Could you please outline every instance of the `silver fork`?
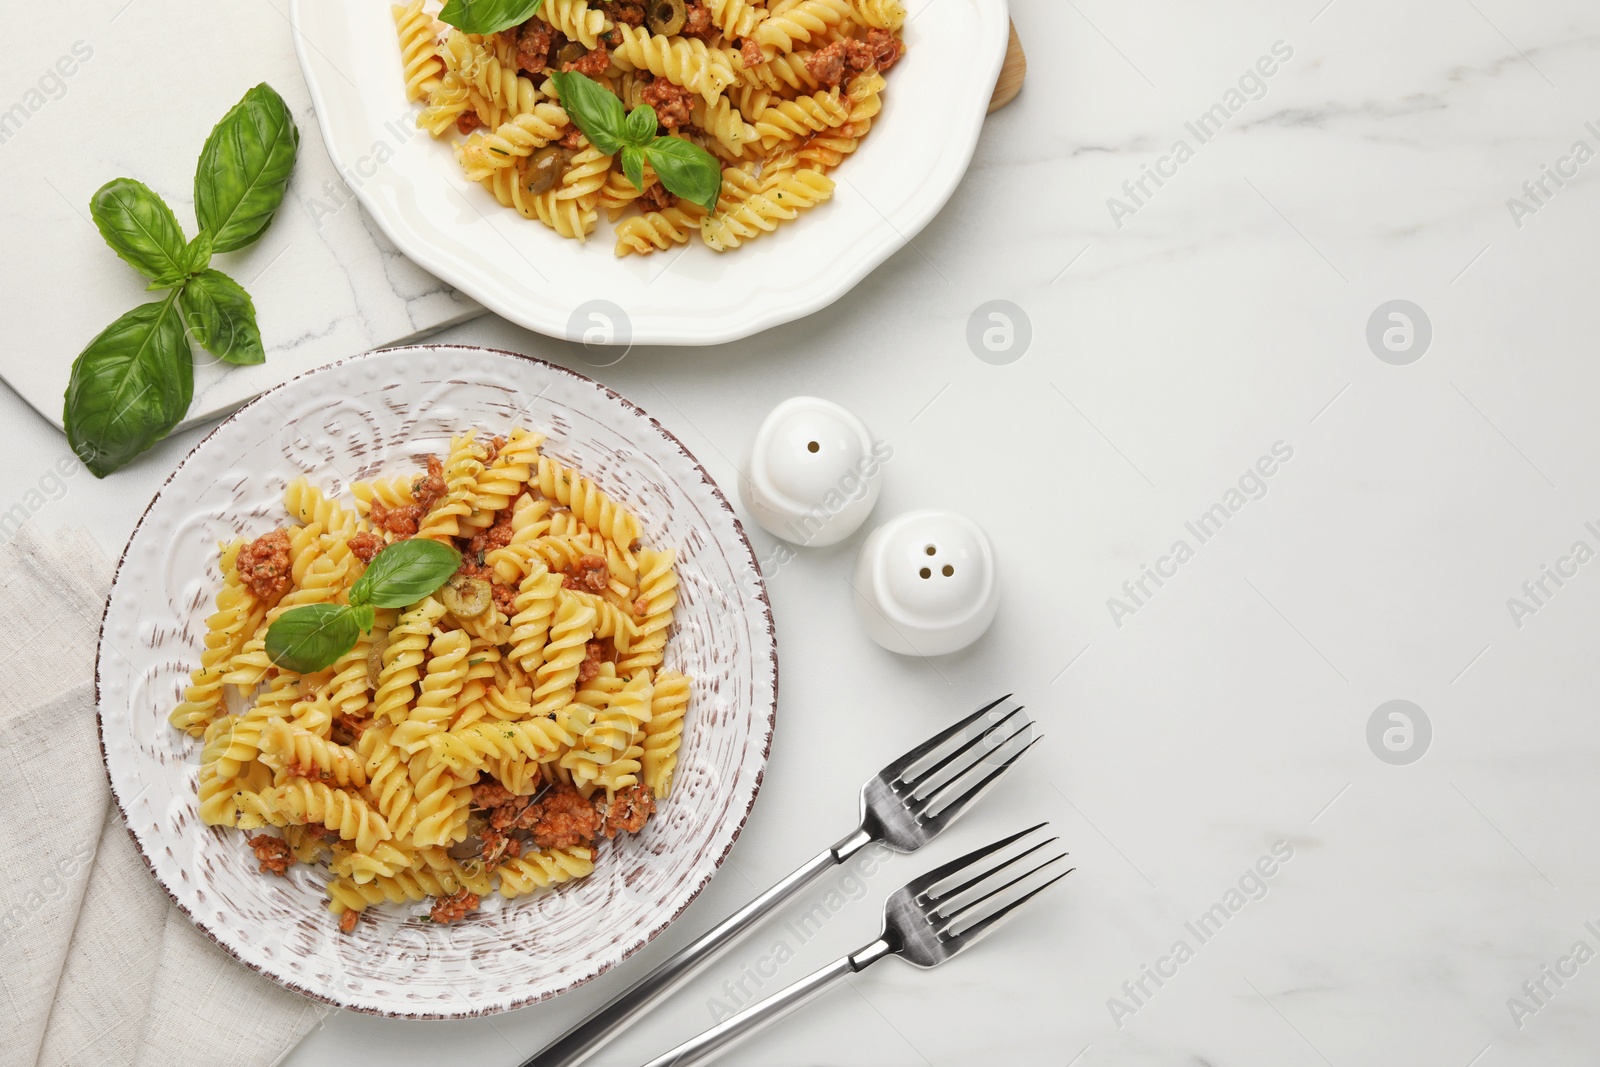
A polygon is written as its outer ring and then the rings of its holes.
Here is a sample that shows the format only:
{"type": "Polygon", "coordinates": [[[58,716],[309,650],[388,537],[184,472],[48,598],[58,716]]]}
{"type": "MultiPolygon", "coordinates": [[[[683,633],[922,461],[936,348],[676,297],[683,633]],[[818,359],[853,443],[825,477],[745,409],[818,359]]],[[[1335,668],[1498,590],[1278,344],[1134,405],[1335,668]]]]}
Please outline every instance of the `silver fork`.
{"type": "Polygon", "coordinates": [[[754,928],[758,921],[829,870],[845,862],[870,844],[881,843],[901,853],[911,853],[930,841],[979,797],[1039,739],[1032,737],[997,764],[989,763],[1029,732],[1031,721],[1020,705],[1008,695],[990,703],[893,761],[862,788],[860,828],[823,852],[685,948],[525,1062],[520,1067],[569,1067],[587,1059],[653,1006],[688,981],[754,928]],[[987,724],[947,754],[942,750],[987,719],[987,724]],[[986,764],[992,768],[980,777],[975,776],[986,764]]]}
{"type": "Polygon", "coordinates": [[[940,965],[991,932],[1024,903],[1073,871],[1065,869],[1042,881],[1034,877],[1067,857],[1060,851],[1019,874],[1012,873],[1013,866],[1059,839],[1052,837],[984,870],[977,870],[983,860],[1046,825],[1042,823],[930,871],[893,894],[886,903],[883,932],[877,940],[728,1019],[648,1063],[644,1067],[695,1067],[710,1061],[841,980],[892,954],[924,969],[940,965]],[[1029,884],[1025,892],[1017,887],[1029,884]]]}

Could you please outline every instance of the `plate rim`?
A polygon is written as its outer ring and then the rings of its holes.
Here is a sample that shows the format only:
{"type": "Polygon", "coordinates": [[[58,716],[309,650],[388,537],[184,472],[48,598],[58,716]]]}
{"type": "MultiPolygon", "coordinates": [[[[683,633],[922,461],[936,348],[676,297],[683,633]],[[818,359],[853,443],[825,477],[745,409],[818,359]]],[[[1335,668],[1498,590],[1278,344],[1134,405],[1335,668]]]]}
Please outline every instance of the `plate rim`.
{"type": "MultiPolygon", "coordinates": [[[[953,122],[944,131],[962,134],[959,166],[954,166],[905,225],[888,224],[892,236],[844,262],[843,269],[828,272],[829,283],[811,295],[768,311],[724,316],[713,329],[700,325],[701,319],[631,322],[628,345],[694,346],[724,344],[746,338],[823,311],[854,289],[889,258],[907,247],[943,211],[968,172],[985,124],[990,93],[985,92],[964,123],[953,122]]],[[[414,242],[404,226],[388,216],[366,182],[349,190],[381,231],[401,254],[494,314],[531,331],[557,339],[575,341],[568,331],[569,325],[531,313],[511,300],[491,299],[426,245],[414,242]]],[[[289,14],[297,60],[310,95],[323,144],[341,179],[352,170],[341,154],[322,117],[327,103],[307,48],[316,49],[304,27],[303,0],[289,0],[289,14]]],[[[997,7],[1000,24],[1005,27],[991,61],[976,68],[984,85],[992,88],[1002,70],[1009,43],[1009,0],[979,0],[979,8],[997,7]]]]}
{"type": "Polygon", "coordinates": [[[619,967],[653,941],[685,912],[722,868],[743,833],[762,789],[776,730],[780,676],[775,617],[753,544],[729,498],[709,472],[678,436],[640,406],[597,379],[540,357],[487,346],[440,343],[403,345],[368,350],[307,370],[262,392],[223,417],[178,462],[152,495],[118,556],[96,634],[94,677],[96,737],[111,800],[140,860],[172,904],[196,928],[237,963],[292,993],[339,1009],[378,1017],[429,1021],[484,1018],[535,1005],[570,992],[619,967]],[[273,394],[302,379],[375,356],[403,352],[438,352],[469,351],[533,363],[592,385],[645,420],[686,457],[727,512],[755,574],[757,598],[770,640],[772,703],[766,713],[760,758],[749,800],[726,845],[706,875],[694,886],[680,907],[609,964],[584,978],[547,992],[473,1010],[436,1012],[395,1011],[373,1006],[348,1003],[287,980],[246,959],[189,910],[155,868],[129,819],[110,767],[101,690],[101,665],[106,623],[129,552],[144,524],[175,478],[218,432],[273,394]]]}

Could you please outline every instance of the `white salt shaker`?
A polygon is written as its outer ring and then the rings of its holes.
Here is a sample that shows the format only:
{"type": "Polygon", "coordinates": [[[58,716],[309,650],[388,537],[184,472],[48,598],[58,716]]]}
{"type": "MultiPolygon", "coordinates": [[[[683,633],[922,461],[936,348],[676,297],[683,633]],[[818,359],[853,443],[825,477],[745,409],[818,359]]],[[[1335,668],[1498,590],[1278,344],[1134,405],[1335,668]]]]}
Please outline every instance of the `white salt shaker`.
{"type": "Polygon", "coordinates": [[[861,526],[877,502],[881,487],[883,462],[893,455],[887,443],[874,442],[864,422],[841,406],[817,397],[800,396],[784,401],[769,414],[757,432],[739,483],[742,502],[758,523],[776,537],[800,545],[816,547],[832,545],[848,537],[861,526]]]}
{"type": "Polygon", "coordinates": [[[999,599],[995,554],[989,538],[975,522],[955,512],[921,509],[898,516],[872,532],[862,546],[854,573],[856,612],[863,626],[876,642],[895,653],[930,656],[951,653],[972,644],[988,629],[998,611],[999,599]]]}

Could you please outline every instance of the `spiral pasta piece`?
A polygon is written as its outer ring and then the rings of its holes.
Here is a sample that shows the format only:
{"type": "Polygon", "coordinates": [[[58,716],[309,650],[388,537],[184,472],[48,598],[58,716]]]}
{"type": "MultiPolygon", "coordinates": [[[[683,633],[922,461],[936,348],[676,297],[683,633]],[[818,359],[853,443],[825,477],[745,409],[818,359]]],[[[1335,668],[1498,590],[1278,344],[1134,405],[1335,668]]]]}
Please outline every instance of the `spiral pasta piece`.
{"type": "Polygon", "coordinates": [[[461,78],[457,72],[447,71],[427,99],[426,106],[419,112],[416,122],[417,127],[426,131],[434,138],[439,138],[456,127],[458,119],[469,111],[476,111],[474,91],[461,78]]]}
{"type": "Polygon", "coordinates": [[[570,702],[576,690],[579,668],[586,656],[586,645],[593,636],[596,617],[595,610],[577,599],[569,598],[559,601],[544,651],[544,656],[535,673],[536,685],[533,694],[535,716],[547,716],[570,702]]]}
{"type": "Polygon", "coordinates": [[[483,529],[493,524],[497,515],[511,504],[522,493],[532,474],[544,436],[515,427],[493,461],[480,477],[474,488],[474,503],[471,512],[460,521],[466,529],[483,529]]]}
{"type": "Polygon", "coordinates": [[[705,214],[700,210],[691,211],[679,206],[659,212],[650,212],[627,219],[620,223],[616,230],[615,254],[620,257],[632,254],[645,255],[687,242],[691,234],[698,231],[699,221],[705,214]]]}
{"type": "Polygon", "coordinates": [[[617,669],[620,674],[630,675],[641,670],[652,670],[660,665],[677,601],[678,578],[674,568],[675,551],[644,550],[639,553],[641,594],[644,610],[635,621],[635,636],[629,653],[618,661],[617,669]]]}
{"type": "Polygon", "coordinates": [[[570,848],[524,852],[522,856],[505,862],[499,868],[501,894],[508,898],[513,898],[574,879],[584,877],[593,872],[593,852],[587,848],[574,846],[570,848]]]}
{"type": "Polygon", "coordinates": [[[368,779],[366,794],[384,817],[396,837],[408,840],[416,817],[413,786],[410,778],[406,753],[390,742],[395,727],[389,725],[376,725],[364,730],[355,748],[364,760],[364,769],[368,779]]]}
{"type": "Polygon", "coordinates": [[[411,842],[418,847],[439,847],[459,842],[467,836],[471,801],[470,783],[462,780],[446,765],[429,760],[413,760],[409,766],[414,788],[416,820],[411,832],[411,842]]]}
{"type": "Polygon", "coordinates": [[[841,125],[848,119],[850,112],[849,106],[836,89],[777,103],[756,118],[753,128],[761,140],[762,147],[769,151],[778,143],[841,125]]]}
{"type": "Polygon", "coordinates": [[[226,777],[236,777],[244,773],[246,766],[260,757],[262,733],[273,719],[287,718],[299,725],[304,723],[315,733],[320,733],[319,727],[330,719],[324,702],[318,698],[302,700],[299,680],[290,675],[280,675],[262,692],[255,705],[240,715],[231,718],[230,726],[215,758],[219,772],[226,777]]]}
{"type": "Polygon", "coordinates": [[[602,152],[585,141],[563,175],[555,197],[559,200],[589,198],[597,202],[606,183],[613,157],[602,152]]]}
{"type": "Polygon", "coordinates": [[[381,877],[393,877],[401,872],[410,870],[417,860],[413,852],[397,847],[390,842],[380,842],[372,852],[342,851],[329,862],[330,873],[337,877],[347,878],[359,884],[371,882],[381,877]]]}
{"type": "Polygon", "coordinates": [[[515,115],[487,134],[476,134],[458,149],[458,157],[470,181],[482,181],[500,170],[513,167],[522,159],[563,136],[570,120],[566,112],[558,105],[551,103],[539,103],[530,111],[515,115]]]}
{"type": "Polygon", "coordinates": [[[377,689],[374,694],[374,715],[377,720],[398,724],[406,719],[415,691],[415,686],[422,678],[421,668],[427,652],[433,627],[447,612],[442,603],[429,596],[406,611],[390,631],[383,654],[377,689]]]}
{"type": "Polygon", "coordinates": [[[440,58],[434,18],[424,13],[422,0],[414,0],[408,5],[393,5],[391,9],[399,38],[407,95],[409,99],[418,100],[425,99],[437,86],[446,66],[440,58]]]}
{"type": "Polygon", "coordinates": [[[439,49],[444,65],[474,91],[480,103],[479,117],[487,126],[498,127],[519,113],[519,107],[527,101],[539,99],[539,91],[530,80],[519,76],[512,65],[504,62],[489,49],[459,31],[451,30],[445,37],[439,49]]]}
{"type": "Polygon", "coordinates": [[[547,569],[541,561],[535,559],[530,562],[528,576],[523,579],[513,603],[516,610],[510,621],[510,657],[527,673],[534,674],[544,660],[546,642],[556,613],[558,598],[562,590],[562,576],[547,569]]]}
{"type": "Polygon", "coordinates": [[[738,51],[732,49],[729,58],[740,84],[753,89],[764,89],[778,95],[793,91],[810,91],[818,89],[821,83],[809,68],[814,52],[810,50],[780,53],[769,57],[765,62],[752,66],[746,65],[738,51]]]}
{"type": "Polygon", "coordinates": [[[499,722],[483,721],[430,738],[430,745],[436,759],[457,773],[468,773],[479,769],[492,760],[522,759],[539,762],[559,754],[565,745],[571,745],[570,737],[551,720],[532,719],[524,722],[499,722]]]}
{"type": "Polygon", "coordinates": [[[651,34],[646,28],[624,25],[614,27],[621,40],[611,51],[613,63],[623,71],[644,70],[699,95],[708,103],[714,102],[726,87],[735,81],[735,73],[723,52],[710,50],[701,40],[651,34]]]}
{"type": "Polygon", "coordinates": [[[797,46],[825,36],[827,32],[851,17],[853,9],[849,0],[804,0],[780,14],[771,14],[755,29],[754,40],[764,48],[785,53],[793,52],[797,46]]]}
{"type": "Polygon", "coordinates": [[[425,516],[417,531],[416,537],[443,540],[460,535],[460,518],[470,514],[475,502],[475,487],[484,470],[482,459],[486,452],[475,440],[475,430],[453,438],[444,467],[443,475],[446,483],[446,494],[425,516]]]}
{"type": "Polygon", "coordinates": [[[318,523],[328,538],[341,540],[350,536],[357,528],[358,515],[345,509],[302,476],[291,480],[285,488],[284,505],[289,514],[302,524],[318,523]]]}
{"type": "Polygon", "coordinates": [[[538,462],[536,484],[541,494],[567,508],[585,524],[613,541],[624,554],[631,555],[631,546],[640,537],[640,527],[637,518],[627,509],[614,501],[590,479],[542,454],[538,462]]]}
{"type": "Polygon", "coordinates": [[[590,8],[586,0],[545,0],[538,10],[538,16],[570,39],[578,41],[587,49],[596,48],[599,36],[612,28],[612,24],[603,11],[590,8]]]}
{"type": "Polygon", "coordinates": [[[558,593],[561,598],[578,600],[594,611],[596,617],[594,639],[610,639],[619,653],[627,653],[632,642],[634,634],[634,621],[618,604],[602,596],[579,589],[561,588],[558,593]]]}
{"type": "Polygon", "coordinates": [[[371,853],[379,842],[390,840],[392,834],[383,817],[359,795],[305,779],[298,779],[270,789],[263,796],[265,801],[291,823],[318,823],[339,834],[342,839],[354,842],[358,851],[371,853]]]}
{"type": "Polygon", "coordinates": [[[332,667],[333,675],[326,687],[326,695],[333,715],[364,716],[370,703],[372,694],[372,672],[370,664],[380,635],[387,639],[387,633],[394,627],[395,613],[389,609],[377,609],[373,629],[359,634],[355,645],[346,653],[337,659],[332,667]]]}
{"type": "Polygon", "coordinates": [[[713,137],[730,156],[736,159],[743,156],[761,140],[760,128],[746,121],[743,115],[726,96],[710,104],[698,100],[693,103],[691,113],[695,124],[713,137]]]}
{"type": "Polygon", "coordinates": [[[355,498],[357,511],[363,518],[370,514],[374,501],[389,509],[415,504],[414,475],[401,475],[390,478],[356,482],[351,485],[352,494],[355,498]]]}
{"type": "Polygon", "coordinates": [[[266,766],[288,777],[303,777],[334,784],[342,788],[358,788],[366,785],[365,760],[353,750],[324,739],[312,732],[292,726],[286,719],[274,719],[266,724],[260,736],[261,759],[266,766]]]}
{"type": "Polygon", "coordinates": [[[338,916],[347,911],[362,912],[368,907],[379,904],[421,901],[429,897],[450,895],[462,887],[454,873],[424,867],[397,871],[391,875],[378,875],[366,883],[358,883],[351,878],[337,877],[328,883],[329,910],[338,916]]]}
{"type": "Polygon", "coordinates": [[[620,756],[628,749],[643,740],[645,730],[652,717],[653,682],[649,670],[641,670],[625,682],[621,682],[614,692],[591,690],[579,696],[598,695],[597,707],[590,726],[583,736],[583,749],[602,764],[620,756]]]}
{"type": "Polygon", "coordinates": [[[465,631],[435,632],[430,645],[426,666],[417,697],[405,720],[396,727],[390,742],[411,757],[427,745],[428,737],[446,728],[453,713],[468,670],[467,660],[472,639],[465,631]]]}
{"type": "Polygon", "coordinates": [[[725,38],[731,39],[748,37],[768,14],[766,9],[749,0],[707,0],[713,25],[720,29],[725,38]]]}
{"type": "Polygon", "coordinates": [[[845,157],[856,151],[882,108],[882,92],[886,83],[879,73],[869,70],[858,76],[850,85],[851,110],[847,121],[835,130],[822,133],[810,139],[798,154],[801,165],[824,169],[838,166],[845,157]]]}
{"type": "Polygon", "coordinates": [[[677,671],[664,671],[656,679],[652,694],[650,719],[645,727],[642,745],[642,777],[658,800],[669,796],[684,729],[684,719],[690,695],[690,679],[677,671]]]}
{"type": "Polygon", "coordinates": [[[719,252],[739,247],[746,242],[776,229],[780,223],[794,219],[800,213],[832,197],[834,183],[819,171],[806,169],[788,176],[769,190],[752,196],[734,210],[709,216],[702,222],[701,234],[707,245],[719,252]]]}
{"type": "Polygon", "coordinates": [[[898,30],[905,24],[907,12],[901,0],[851,0],[853,15],[856,20],[867,26],[894,31],[898,30]]]}
{"type": "Polygon", "coordinates": [[[235,566],[238,554],[245,542],[238,538],[223,550],[221,565],[224,582],[215,599],[215,612],[207,618],[200,665],[192,672],[182,700],[169,715],[169,723],[192,736],[203,736],[222,702],[224,680],[231,662],[260,627],[266,608],[244,584],[235,566]]]}

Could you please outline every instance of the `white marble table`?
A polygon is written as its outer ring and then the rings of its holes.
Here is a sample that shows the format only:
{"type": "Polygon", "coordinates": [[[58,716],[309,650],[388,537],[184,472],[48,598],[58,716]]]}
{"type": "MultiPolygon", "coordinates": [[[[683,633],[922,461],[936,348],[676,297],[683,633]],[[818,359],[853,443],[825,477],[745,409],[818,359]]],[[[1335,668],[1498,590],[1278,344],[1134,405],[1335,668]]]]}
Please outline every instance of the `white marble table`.
{"type": "MultiPolygon", "coordinates": [[[[1600,597],[1600,373],[1593,342],[1600,196],[1573,143],[1600,150],[1600,9],[1572,0],[1525,6],[1501,0],[1305,0],[1291,4],[1017,0],[1014,13],[1034,61],[1023,97],[992,120],[968,179],[942,218],[832,310],[726,349],[634,351],[613,367],[587,368],[581,350],[483,319],[440,336],[530,352],[593,372],[679,433],[724,486],[764,411],[791,394],[811,391],[851,406],[894,448],[879,517],[921,505],[962,508],[990,528],[1002,560],[1005,603],[991,635],[967,653],[934,661],[897,658],[867,643],[851,617],[846,576],[858,541],[801,555],[769,575],[783,654],[782,710],[771,767],[752,821],[723,872],[674,929],[615,973],[557,1002],[486,1021],[417,1025],[336,1014],[287,1060],[291,1067],[464,1061],[509,1065],[851,825],[858,782],[910,740],[990,695],[1017,690],[1049,734],[1032,761],[937,847],[942,858],[1037,817],[1053,820],[1080,865],[1064,891],[940,973],[883,963],[728,1058],[735,1065],[991,1064],[1560,1065],[1592,1063],[1600,1019],[1600,746],[1594,640],[1600,597]],[[1031,320],[1031,347],[978,360],[966,342],[969,316],[988,300],[1010,300],[1031,320]],[[1368,319],[1394,299],[1424,308],[1432,339],[1400,353],[1368,346],[1368,319]],[[1390,700],[1412,701],[1431,725],[1397,753],[1367,739],[1374,712],[1390,700]],[[1275,46],[1293,53],[1241,94],[1234,114],[1228,93],[1275,46]],[[1222,129],[1203,140],[1187,127],[1209,111],[1222,129]],[[1558,188],[1543,167],[1579,173],[1558,188]]],[[[711,1022],[719,1006],[747,998],[780,941],[795,954],[761,989],[790,981],[875,934],[877,901],[936,858],[899,859],[859,880],[806,895],[784,920],[822,904],[828,918],[798,935],[779,920],[595,1062],[634,1065],[711,1022]]],[[[185,432],[111,480],[49,479],[65,441],[17,397],[0,392],[12,457],[0,472],[0,505],[24,504],[43,527],[87,522],[108,553],[118,549],[150,494],[199,433],[185,432]]]]}

